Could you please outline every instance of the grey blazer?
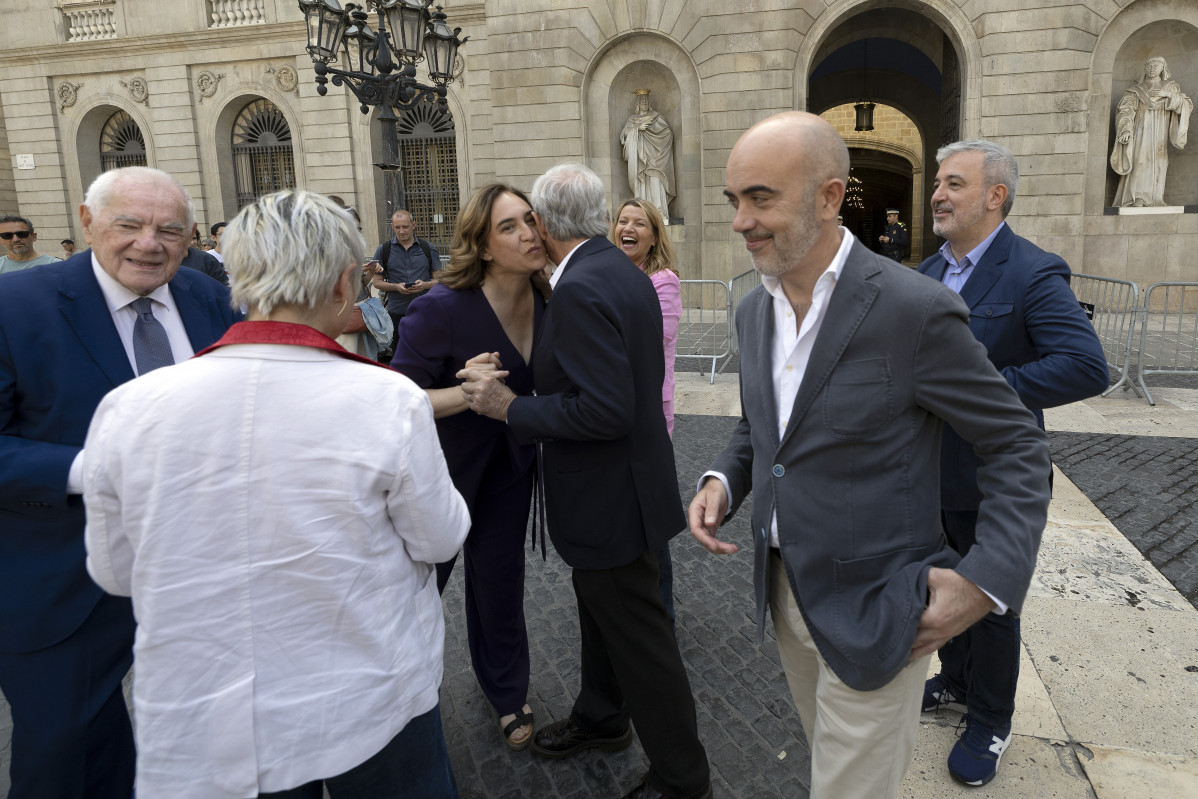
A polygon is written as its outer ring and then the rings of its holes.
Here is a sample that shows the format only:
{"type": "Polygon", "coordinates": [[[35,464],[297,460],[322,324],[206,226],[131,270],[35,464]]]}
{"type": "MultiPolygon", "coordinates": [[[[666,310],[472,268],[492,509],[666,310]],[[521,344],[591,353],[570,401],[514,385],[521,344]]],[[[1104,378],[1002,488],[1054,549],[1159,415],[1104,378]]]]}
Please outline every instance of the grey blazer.
{"type": "Polygon", "coordinates": [[[741,344],[740,367],[741,420],[729,444],[711,468],[726,475],[731,491],[729,517],[751,490],[755,492],[753,515],[756,616],[761,636],[768,602],[768,537],[773,511],[777,512],[781,552],[791,588],[821,655],[846,684],[861,691],[883,687],[906,665],[926,599],[928,568],[952,568],[1018,611],[1030,582],[1049,501],[1046,473],[1051,469],[1046,437],[969,329],[966,304],[945,286],[874,254],[855,241],[831,297],[784,434],[779,441],[771,362],[774,321],[771,295],[759,286],[740,305],[735,319],[741,344]],[[974,445],[983,462],[977,478],[984,495],[977,524],[977,544],[963,560],[946,544],[939,517],[939,452],[942,421],[974,445]]]}

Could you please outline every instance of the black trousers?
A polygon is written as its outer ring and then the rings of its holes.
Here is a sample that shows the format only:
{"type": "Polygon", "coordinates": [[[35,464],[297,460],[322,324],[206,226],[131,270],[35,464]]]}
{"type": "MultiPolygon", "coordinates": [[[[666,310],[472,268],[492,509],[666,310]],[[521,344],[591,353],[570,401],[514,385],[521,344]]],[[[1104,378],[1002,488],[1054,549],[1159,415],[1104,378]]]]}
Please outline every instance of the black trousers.
{"type": "Polygon", "coordinates": [[[585,729],[620,735],[631,719],[651,764],[647,784],[668,796],[689,797],[702,793],[710,783],[709,768],[704,748],[698,738],[695,706],[687,676],[658,588],[658,569],[655,557],[647,551],[631,563],[614,569],[594,570],[574,569],[572,577],[578,603],[581,639],[581,688],[571,715],[577,725],[585,729]]]}

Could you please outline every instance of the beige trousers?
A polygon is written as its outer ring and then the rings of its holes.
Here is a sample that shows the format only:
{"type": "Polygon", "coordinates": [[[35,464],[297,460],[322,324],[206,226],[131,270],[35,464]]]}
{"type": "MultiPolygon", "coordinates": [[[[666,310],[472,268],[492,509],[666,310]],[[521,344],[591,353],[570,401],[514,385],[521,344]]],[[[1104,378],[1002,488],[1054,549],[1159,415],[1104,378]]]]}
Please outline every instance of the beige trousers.
{"type": "Polygon", "coordinates": [[[774,549],[770,558],[770,603],[782,664],[812,752],[811,799],[878,799],[895,796],[911,761],[918,733],[923,688],[931,655],[911,663],[888,685],[874,691],[857,691],[842,683],[819,654],[800,613],[788,582],[781,558],[774,549]]]}

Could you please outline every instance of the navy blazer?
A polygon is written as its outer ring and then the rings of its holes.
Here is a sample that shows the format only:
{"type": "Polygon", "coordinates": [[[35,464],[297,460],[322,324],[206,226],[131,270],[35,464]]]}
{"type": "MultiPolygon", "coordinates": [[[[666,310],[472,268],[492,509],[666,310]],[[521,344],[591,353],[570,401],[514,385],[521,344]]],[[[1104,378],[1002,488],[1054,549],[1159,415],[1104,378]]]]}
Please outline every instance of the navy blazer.
{"type": "MultiPolygon", "coordinates": [[[[76,630],[103,595],[86,572],[83,533],[85,521],[82,497],[65,493],[71,463],[83,445],[93,412],[105,393],[135,376],[91,266],[90,249],[62,262],[0,276],[0,651],[29,652],[58,642],[76,630]]],[[[197,351],[218,339],[234,320],[228,289],[207,276],[185,267],[168,284],[193,347],[197,351]]]]}
{"type": "Polygon", "coordinates": [[[534,347],[532,367],[537,396],[515,398],[509,408],[508,423],[520,442],[542,441],[548,529],[556,550],[569,566],[584,569],[606,569],[627,565],[650,547],[657,547],[685,528],[672,448],[661,403],[664,362],[661,307],[651,280],[605,237],[595,237],[580,245],[568,261],[550,299],[539,338],[534,347]]]}
{"type": "MultiPolygon", "coordinates": [[[[1044,428],[1042,409],[1079,401],[1099,394],[1109,385],[1109,374],[1102,345],[1069,285],[1070,269],[1060,256],[1042,250],[1004,225],[962,288],[961,296],[970,310],[969,329],[986,348],[990,359],[1044,428]]],[[[943,435],[941,463],[942,507],[948,510],[975,510],[982,496],[977,486],[978,458],[971,446],[949,427],[943,435]]],[[[941,282],[948,261],[938,253],[919,264],[918,271],[941,282]]]]}

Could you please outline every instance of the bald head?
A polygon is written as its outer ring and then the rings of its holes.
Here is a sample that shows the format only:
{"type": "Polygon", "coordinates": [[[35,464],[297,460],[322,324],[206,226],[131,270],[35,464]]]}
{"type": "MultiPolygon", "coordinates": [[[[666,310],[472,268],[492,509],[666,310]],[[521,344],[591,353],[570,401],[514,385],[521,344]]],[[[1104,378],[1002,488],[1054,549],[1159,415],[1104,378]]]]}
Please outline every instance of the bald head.
{"type": "Polygon", "coordinates": [[[847,183],[850,163],[848,150],[843,140],[832,125],[817,115],[799,111],[778,113],[752,126],[738,141],[732,153],[739,148],[761,146],[774,147],[779,168],[796,169],[800,171],[789,173],[803,177],[807,186],[820,184],[829,179],[837,178],[847,183]]]}
{"type": "Polygon", "coordinates": [[[744,236],[755,267],[763,274],[781,276],[792,272],[808,274],[829,264],[841,242],[837,218],[847,182],[849,166],[848,148],[832,126],[818,116],[803,112],[787,112],[764,119],[744,133],[734,146],[727,165],[725,194],[737,212],[732,227],[744,236]]]}

